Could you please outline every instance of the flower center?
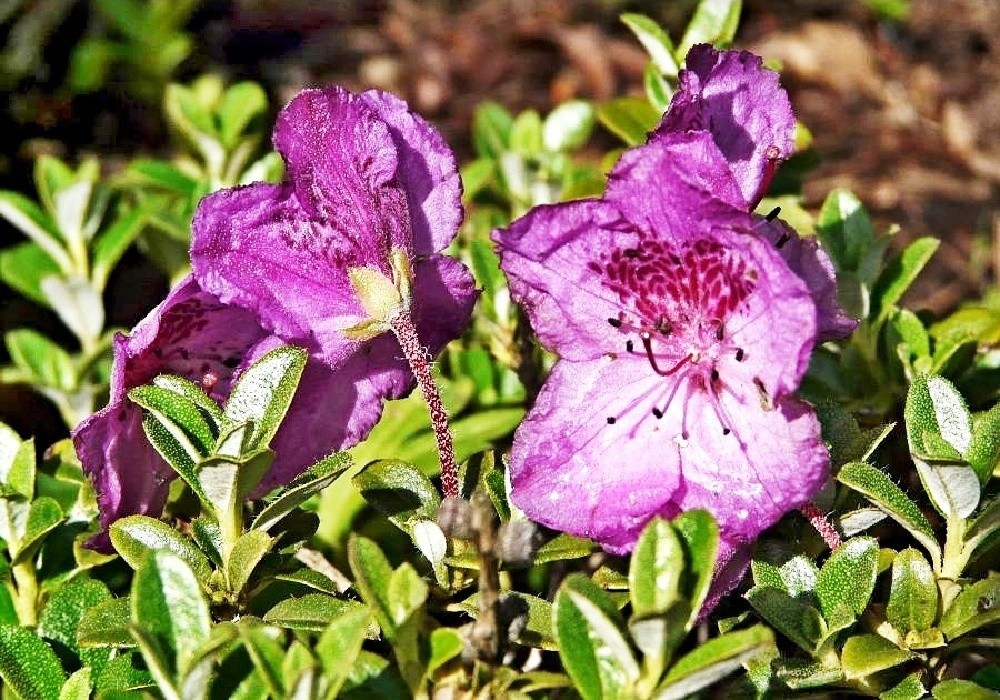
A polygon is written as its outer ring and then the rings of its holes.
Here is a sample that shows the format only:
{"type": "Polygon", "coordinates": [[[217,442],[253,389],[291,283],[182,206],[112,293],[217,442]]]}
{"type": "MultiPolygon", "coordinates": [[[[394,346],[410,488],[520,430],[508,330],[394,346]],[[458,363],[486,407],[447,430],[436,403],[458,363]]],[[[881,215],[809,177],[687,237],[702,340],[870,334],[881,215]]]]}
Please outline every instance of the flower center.
{"type": "MultiPolygon", "coordinates": [[[[702,239],[685,246],[676,247],[662,241],[641,238],[635,247],[613,249],[602,254],[599,261],[590,262],[590,269],[601,275],[603,285],[618,297],[622,308],[617,317],[607,319],[608,323],[625,336],[625,353],[643,355],[656,375],[688,380],[688,391],[706,392],[719,411],[718,394],[725,386],[725,377],[719,375],[723,356],[742,362],[746,353],[733,342],[727,324],[757,287],[758,273],[742,256],[714,241],[702,239]]],[[[666,408],[654,407],[651,412],[656,419],[663,418],[666,408]]],[[[720,415],[724,433],[729,434],[728,421],[720,415]]]]}

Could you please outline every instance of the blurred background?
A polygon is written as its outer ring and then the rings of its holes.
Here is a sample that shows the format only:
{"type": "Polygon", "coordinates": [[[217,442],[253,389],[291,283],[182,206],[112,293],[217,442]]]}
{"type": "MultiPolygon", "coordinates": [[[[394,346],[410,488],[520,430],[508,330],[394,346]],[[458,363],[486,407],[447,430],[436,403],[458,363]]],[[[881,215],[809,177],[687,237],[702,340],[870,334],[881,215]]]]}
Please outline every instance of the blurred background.
{"type": "MultiPolygon", "coordinates": [[[[0,106],[0,188],[35,197],[33,163],[43,153],[73,164],[97,155],[103,177],[114,178],[135,158],[170,158],[177,146],[162,107],[165,86],[214,72],[228,83],[246,79],[260,83],[269,97],[269,112],[262,117],[267,132],[275,110],[303,86],[336,82],[357,90],[372,87],[394,91],[440,128],[463,162],[473,156],[470,130],[476,105],[491,99],[514,111],[532,107],[544,112],[573,97],[599,102],[627,94],[641,95],[647,55],[618,17],[623,12],[643,12],[669,27],[684,27],[695,1],[532,0],[398,1],[242,0],[4,0],[0,6],[0,79],[7,99],[0,106]]],[[[944,312],[972,299],[991,299],[1000,264],[1000,4],[993,0],[745,0],[736,47],[752,49],[779,67],[798,117],[812,133],[813,167],[804,178],[804,205],[814,209],[834,187],[846,187],[860,195],[880,230],[898,223],[897,248],[921,235],[941,237],[942,247],[911,293],[910,306],[944,312]]],[[[114,270],[103,292],[109,327],[130,327],[166,294],[169,276],[133,249],[114,270]]],[[[46,446],[66,433],[53,406],[25,386],[0,385],[0,419],[46,446]]],[[[29,326],[72,348],[73,339],[53,312],[1,286],[0,329],[29,326]]],[[[599,129],[586,150],[596,163],[617,142],[599,129]]],[[[16,230],[0,220],[0,247],[8,248],[24,240],[16,230]]],[[[0,365],[11,359],[0,349],[0,365]]]]}

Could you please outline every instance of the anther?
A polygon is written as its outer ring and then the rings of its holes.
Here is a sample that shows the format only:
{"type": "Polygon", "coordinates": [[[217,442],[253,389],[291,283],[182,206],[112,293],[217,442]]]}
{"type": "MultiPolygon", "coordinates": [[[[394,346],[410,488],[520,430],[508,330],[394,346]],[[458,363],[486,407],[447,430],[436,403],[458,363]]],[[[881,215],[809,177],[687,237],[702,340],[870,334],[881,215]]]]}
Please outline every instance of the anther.
{"type": "Polygon", "coordinates": [[[736,360],[740,362],[744,361],[745,354],[743,349],[741,348],[737,348],[736,353],[736,360]]]}
{"type": "Polygon", "coordinates": [[[727,427],[723,427],[723,435],[729,435],[732,431],[727,427]]]}
{"type": "Polygon", "coordinates": [[[663,335],[668,337],[672,332],[672,324],[663,317],[662,316],[658,318],[655,328],[663,335]]]}
{"type": "Polygon", "coordinates": [[[663,411],[656,407],[652,407],[652,412],[653,416],[657,419],[661,419],[664,415],[663,411]]]}
{"type": "Polygon", "coordinates": [[[621,328],[622,324],[622,320],[615,318],[608,318],[607,321],[613,328],[621,328]]]}
{"type": "Polygon", "coordinates": [[[773,221],[779,214],[782,207],[779,206],[772,209],[765,217],[768,222],[773,221]]]}
{"type": "Polygon", "coordinates": [[[713,368],[711,371],[710,376],[712,382],[716,382],[719,380],[720,376],[718,370],[713,368]]]}
{"type": "Polygon", "coordinates": [[[790,234],[787,232],[782,232],[779,238],[775,244],[776,248],[780,250],[785,244],[787,244],[790,239],[790,234]]]}
{"type": "Polygon", "coordinates": [[[634,345],[633,341],[630,339],[626,341],[626,350],[629,354],[634,352],[634,345]]]}
{"type": "Polygon", "coordinates": [[[723,325],[720,321],[716,331],[716,339],[721,342],[724,338],[724,329],[723,325]]]}
{"type": "Polygon", "coordinates": [[[615,424],[617,419],[613,416],[609,416],[608,418],[607,416],[607,422],[610,426],[611,425],[615,424]]]}

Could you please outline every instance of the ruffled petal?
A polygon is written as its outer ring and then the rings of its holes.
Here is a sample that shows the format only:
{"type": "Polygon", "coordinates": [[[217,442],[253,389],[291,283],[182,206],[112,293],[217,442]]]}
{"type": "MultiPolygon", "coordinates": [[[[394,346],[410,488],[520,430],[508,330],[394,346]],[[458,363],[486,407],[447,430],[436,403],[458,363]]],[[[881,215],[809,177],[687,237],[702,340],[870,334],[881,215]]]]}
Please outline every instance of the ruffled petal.
{"type": "Polygon", "coordinates": [[[347,269],[352,253],[352,244],[335,229],[307,218],[288,185],[255,184],[246,187],[219,191],[202,200],[195,215],[191,255],[194,275],[205,289],[217,295],[223,302],[245,308],[257,315],[261,324],[289,342],[317,346],[320,358],[335,367],[358,350],[358,343],[347,338],[342,331],[366,319],[367,315],[350,284],[347,269]]]}
{"type": "Polygon", "coordinates": [[[672,500],[679,483],[679,471],[667,448],[670,440],[654,421],[645,420],[664,390],[662,379],[653,374],[643,361],[602,359],[585,362],[558,361],[529,413],[515,434],[510,463],[513,502],[532,519],[554,529],[594,539],[611,552],[623,553],[631,549],[646,522],[672,500]]]}
{"type": "Polygon", "coordinates": [[[763,406],[757,395],[740,395],[734,392],[722,392],[721,411],[728,420],[731,433],[727,435],[720,430],[718,406],[709,400],[688,400],[684,408],[688,440],[676,443],[682,481],[676,497],[664,514],[670,516],[679,511],[702,508],[712,511],[725,537],[749,541],[779,520],[784,514],[805,504],[818,492],[829,476],[829,455],[821,436],[819,422],[810,407],[798,399],[787,398],[771,406],[763,406]]]}
{"type": "Polygon", "coordinates": [[[305,90],[297,94],[279,113],[273,135],[274,146],[285,158],[287,174],[300,204],[308,216],[331,230],[325,235],[340,239],[352,248],[350,262],[357,267],[373,267],[388,273],[389,250],[396,248],[412,252],[413,248],[406,194],[398,186],[396,175],[400,160],[390,127],[369,104],[367,100],[337,85],[325,88],[305,90]]]}
{"type": "Polygon", "coordinates": [[[387,92],[369,91],[359,95],[387,124],[396,147],[399,161],[395,179],[405,192],[408,201],[414,253],[427,254],[441,251],[454,239],[462,220],[463,210],[461,201],[462,187],[454,154],[439,132],[425,120],[412,112],[406,102],[387,92]]]}
{"type": "MultiPolygon", "coordinates": [[[[417,261],[414,265],[413,319],[421,342],[432,356],[439,354],[450,341],[460,336],[469,325],[473,308],[480,294],[470,271],[463,263],[445,256],[436,255],[417,261]]],[[[402,353],[397,344],[397,354],[402,353]]]]}
{"type": "Polygon", "coordinates": [[[780,254],[790,267],[806,284],[817,308],[818,326],[818,342],[848,338],[860,323],[848,315],[839,304],[838,287],[834,265],[825,251],[821,249],[814,238],[803,238],[787,224],[779,219],[768,221],[760,219],[755,227],[758,233],[777,247],[780,254]]]}
{"type": "Polygon", "coordinates": [[[727,536],[721,536],[714,575],[708,594],[699,613],[698,620],[702,621],[714,610],[722,599],[736,589],[745,575],[750,563],[751,557],[750,547],[746,544],[727,536]]]}
{"type": "Polygon", "coordinates": [[[795,120],[787,94],[780,85],[778,73],[764,68],[761,57],[745,51],[718,51],[706,44],[693,46],[686,59],[686,70],[681,71],[679,87],[660,125],[653,133],[651,141],[664,135],[686,131],[709,131],[732,170],[746,205],[757,201],[768,183],[771,167],[767,162],[785,160],[792,154],[795,120]]]}
{"type": "Polygon", "coordinates": [[[509,228],[495,231],[492,238],[499,246],[502,270],[507,274],[513,299],[525,307],[534,331],[544,345],[569,360],[588,360],[597,358],[621,344],[617,333],[606,319],[617,318],[622,306],[617,296],[602,284],[601,277],[592,266],[604,251],[626,247],[637,238],[616,207],[600,200],[582,200],[563,204],[538,206],[512,224],[509,228]]]}

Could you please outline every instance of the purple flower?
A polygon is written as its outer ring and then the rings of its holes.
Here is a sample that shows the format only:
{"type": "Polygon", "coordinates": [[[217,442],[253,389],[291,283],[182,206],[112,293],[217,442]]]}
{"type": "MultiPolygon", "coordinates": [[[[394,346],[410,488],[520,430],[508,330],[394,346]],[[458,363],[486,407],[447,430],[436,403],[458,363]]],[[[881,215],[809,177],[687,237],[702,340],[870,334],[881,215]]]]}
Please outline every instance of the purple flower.
{"type": "MultiPolygon", "coordinates": [[[[162,511],[170,481],[177,476],[148,442],[142,429],[142,410],[127,398],[128,390],[147,383],[161,373],[177,374],[200,383],[218,401],[228,395],[233,374],[243,367],[246,357],[259,356],[273,344],[274,338],[256,322],[252,314],[238,307],[223,305],[215,297],[202,291],[189,276],[127,336],[119,333],[114,340],[114,359],[111,377],[109,404],[79,425],[73,432],[73,441],[84,469],[94,484],[100,511],[100,521],[104,531],[114,520],[136,513],[156,515],[162,511]]],[[[111,549],[107,533],[103,531],[89,543],[102,551],[111,549]]]]}
{"type": "MultiPolygon", "coordinates": [[[[719,522],[722,541],[714,599],[736,584],[745,569],[748,543],[787,512],[807,503],[828,477],[828,456],[813,410],[794,396],[818,337],[817,307],[806,279],[795,272],[763,231],[770,222],[750,214],[746,192],[755,192],[750,173],[770,145],[788,144],[771,133],[775,120],[752,118],[739,125],[735,120],[750,107],[746,99],[766,89],[733,90],[728,104],[739,107],[728,121],[712,115],[726,103],[707,79],[700,99],[682,92],[676,100],[688,110],[672,131],[664,126],[646,145],[627,151],[611,174],[604,198],[539,207],[495,235],[514,298],[523,305],[541,342],[560,356],[527,418],[515,434],[510,466],[512,500],[534,520],[559,530],[595,539],[611,552],[627,553],[651,516],[669,517],[693,508],[708,508],[719,522]],[[738,125],[745,134],[724,133],[738,125]]],[[[733,54],[724,54],[720,64],[731,67],[733,54]]]]}
{"type": "MultiPolygon", "coordinates": [[[[290,180],[277,186],[261,183],[215,193],[201,201],[193,225],[193,274],[127,336],[116,338],[111,404],[78,427],[73,440],[99,494],[102,526],[131,513],[160,513],[172,472],[142,435],[140,409],[126,399],[127,391],[166,371],[213,384],[213,398],[225,399],[234,373],[278,344],[289,343],[308,349],[310,356],[286,420],[271,442],[276,458],[258,491],[285,483],[331,451],[350,447],[365,438],[380,417],[383,399],[399,398],[411,390],[415,381],[398,342],[388,330],[399,315],[411,316],[427,353],[436,354],[466,327],[478,293],[464,265],[439,253],[454,238],[462,216],[461,189],[454,157],[437,132],[394,96],[373,92],[354,95],[338,87],[300,92],[280,113],[273,143],[284,157],[290,180]]],[[[105,534],[95,544],[107,546],[105,534]]]]}
{"type": "Polygon", "coordinates": [[[381,400],[405,396],[414,386],[414,376],[389,326],[399,312],[408,311],[429,354],[436,354],[466,328],[478,293],[468,269],[459,262],[440,253],[455,237],[462,217],[461,185],[454,156],[438,132],[393,95],[372,91],[356,95],[338,86],[301,91],[278,115],[272,142],[285,160],[288,180],[278,186],[260,183],[210,194],[199,205],[193,225],[192,260],[194,276],[202,287],[224,302],[249,310],[260,324],[286,342],[305,348],[315,361],[307,365],[295,403],[310,407],[297,416],[295,433],[277,434],[272,446],[280,458],[263,481],[264,488],[285,482],[331,449],[347,447],[365,438],[381,414],[381,400]],[[322,434],[327,448],[321,451],[302,435],[322,434]]]}
{"type": "MultiPolygon", "coordinates": [[[[795,121],[787,94],[779,84],[777,73],[764,69],[760,57],[745,51],[717,51],[707,44],[693,46],[686,59],[686,70],[681,72],[679,88],[660,124],[650,136],[650,141],[673,138],[680,133],[703,132],[710,135],[728,167],[731,178],[721,178],[712,184],[715,196],[747,212],[755,209],[765,194],[778,165],[793,154],[795,121]]],[[[757,216],[757,232],[775,244],[788,264],[807,284],[818,309],[819,341],[847,338],[859,323],[845,314],[838,302],[835,269],[827,254],[819,248],[814,238],[802,238],[783,221],[757,216]]]]}

